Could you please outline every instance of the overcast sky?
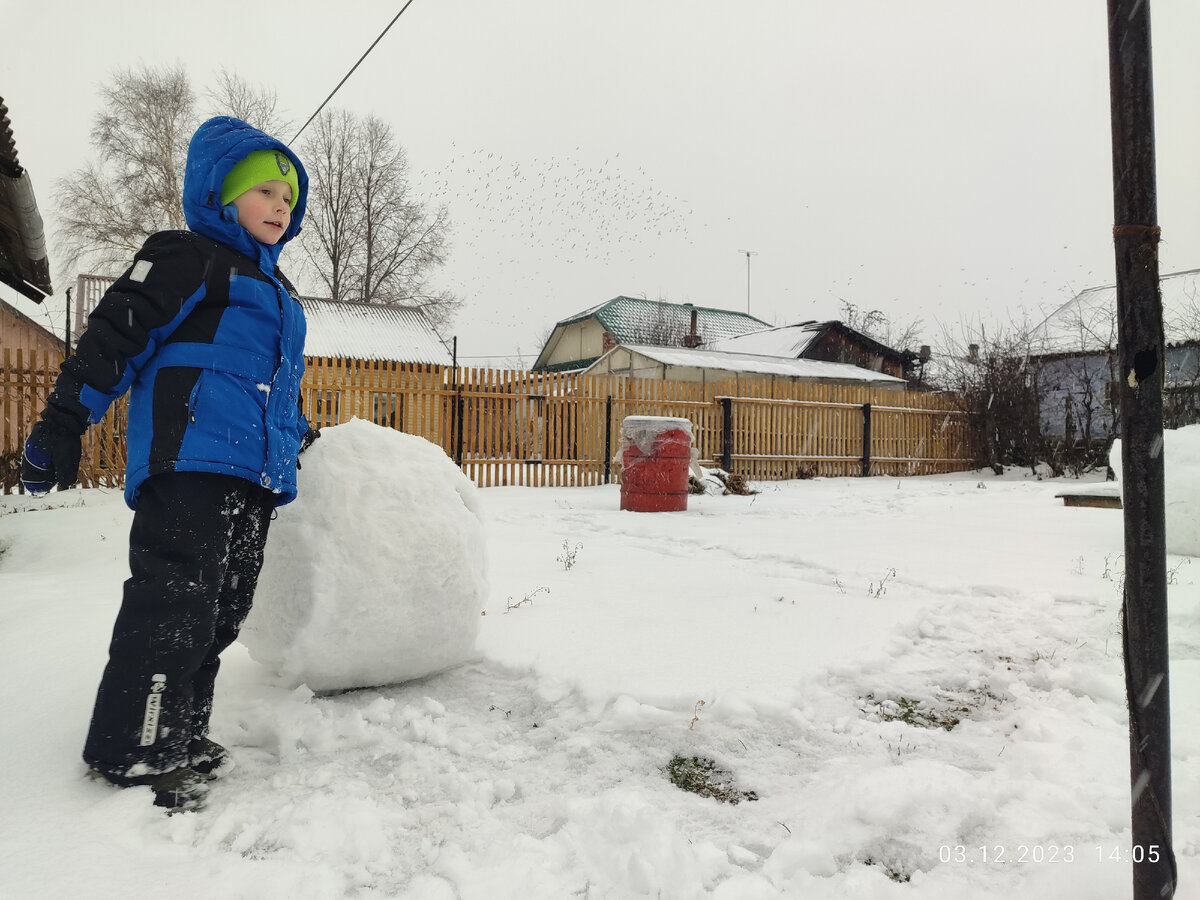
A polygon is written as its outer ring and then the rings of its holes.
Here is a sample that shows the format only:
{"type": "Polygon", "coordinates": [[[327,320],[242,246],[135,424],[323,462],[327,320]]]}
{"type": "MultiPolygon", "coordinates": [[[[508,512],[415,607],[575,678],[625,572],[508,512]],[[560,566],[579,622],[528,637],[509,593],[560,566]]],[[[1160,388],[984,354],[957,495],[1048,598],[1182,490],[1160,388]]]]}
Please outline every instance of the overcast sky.
{"type": "MultiPolygon", "coordinates": [[[[1057,306],[1081,289],[1114,281],[1106,7],[1104,0],[605,0],[416,0],[332,101],[333,105],[386,119],[409,154],[417,194],[449,205],[454,222],[452,255],[439,280],[466,300],[454,330],[467,363],[534,353],[553,322],[620,294],[746,310],[749,249],[751,312],[771,323],[841,317],[843,300],[905,322],[920,317],[928,343],[959,320],[1006,320],[1057,306]]],[[[90,158],[88,131],[98,107],[97,87],[119,66],[184,64],[197,88],[210,85],[222,67],[277,92],[283,108],[299,128],[402,6],[404,0],[167,3],[0,0],[5,32],[0,77],[22,164],[29,170],[50,232],[54,230],[53,185],[90,158]]],[[[1200,266],[1200,2],[1153,0],[1161,272],[1200,266]]],[[[284,253],[284,270],[299,269],[299,247],[284,253]]],[[[71,282],[56,270],[59,291],[71,282]]]]}

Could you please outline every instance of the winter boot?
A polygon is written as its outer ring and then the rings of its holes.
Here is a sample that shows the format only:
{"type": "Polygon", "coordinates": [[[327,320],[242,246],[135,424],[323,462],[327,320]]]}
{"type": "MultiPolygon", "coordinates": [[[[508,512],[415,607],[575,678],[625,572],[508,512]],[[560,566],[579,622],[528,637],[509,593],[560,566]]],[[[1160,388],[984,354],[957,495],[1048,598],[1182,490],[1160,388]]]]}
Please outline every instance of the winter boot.
{"type": "Polygon", "coordinates": [[[221,745],[205,737],[192,739],[188,747],[189,767],[206,780],[214,780],[222,777],[232,771],[235,764],[233,758],[227,749],[221,745]]]}
{"type": "Polygon", "coordinates": [[[165,773],[133,777],[113,776],[91,769],[92,776],[119,787],[149,786],[154,794],[154,805],[172,811],[197,811],[203,808],[209,788],[205,777],[185,766],[165,773]]]}

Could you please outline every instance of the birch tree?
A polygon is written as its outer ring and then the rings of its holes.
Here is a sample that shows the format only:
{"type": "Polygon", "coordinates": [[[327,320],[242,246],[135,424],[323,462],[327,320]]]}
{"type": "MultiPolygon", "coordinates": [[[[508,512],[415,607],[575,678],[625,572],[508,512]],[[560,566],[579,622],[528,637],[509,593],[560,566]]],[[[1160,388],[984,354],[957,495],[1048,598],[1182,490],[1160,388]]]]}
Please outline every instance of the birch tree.
{"type": "Polygon", "coordinates": [[[211,115],[233,115],[273,134],[287,122],[277,114],[275,94],[249,85],[234,74],[223,71],[201,107],[184,67],[142,67],[117,69],[108,82],[100,86],[101,109],[94,119],[90,134],[94,157],[81,168],[55,183],[54,204],[60,225],[55,242],[65,269],[77,272],[82,264],[99,274],[115,274],[124,269],[146,238],[157,231],[187,228],[182,206],[183,181],[189,140],[201,121],[211,115]]]}
{"type": "Polygon", "coordinates": [[[208,105],[215,115],[228,115],[239,119],[266,133],[285,141],[291,136],[292,123],[279,109],[277,91],[262,85],[252,85],[235,73],[222,69],[217,76],[215,84],[207,91],[208,105]]]}
{"type": "Polygon", "coordinates": [[[149,235],[160,230],[185,228],[181,199],[188,142],[195,127],[195,96],[183,67],[153,68],[144,65],[136,69],[119,69],[100,90],[103,107],[94,120],[89,136],[97,158],[55,184],[54,201],[61,225],[55,241],[65,266],[72,270],[85,258],[95,269],[105,272],[120,271],[149,235]]]}
{"type": "Polygon", "coordinates": [[[304,229],[301,240],[312,266],[315,278],[324,294],[336,301],[354,300],[355,277],[352,267],[356,248],[362,245],[362,218],[354,212],[355,192],[352,184],[356,153],[353,143],[355,124],[350,114],[340,110],[332,110],[315,119],[304,145],[304,159],[310,182],[310,189],[304,229]]]}
{"type": "Polygon", "coordinates": [[[406,154],[395,138],[391,125],[372,115],[361,118],[345,111],[331,110],[318,117],[302,151],[310,176],[310,202],[304,245],[315,272],[330,297],[338,301],[413,306],[421,309],[439,331],[444,331],[461,302],[454,295],[431,285],[432,274],[446,262],[450,219],[444,206],[430,207],[416,196],[406,154]]]}

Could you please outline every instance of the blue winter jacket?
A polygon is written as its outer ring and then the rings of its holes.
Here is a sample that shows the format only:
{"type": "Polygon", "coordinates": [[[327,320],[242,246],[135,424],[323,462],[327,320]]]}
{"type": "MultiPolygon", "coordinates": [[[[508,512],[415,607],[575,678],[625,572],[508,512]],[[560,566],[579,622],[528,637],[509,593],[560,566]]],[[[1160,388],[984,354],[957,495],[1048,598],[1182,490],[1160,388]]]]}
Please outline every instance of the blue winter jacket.
{"type": "Polygon", "coordinates": [[[299,408],[299,390],[304,368],[305,319],[301,306],[276,264],[282,247],[299,232],[306,205],[308,178],[298,158],[281,142],[237,119],[219,116],[204,123],[190,141],[184,180],[183,206],[189,230],[160,232],[149,237],[128,269],[102,297],[73,356],[66,360],[44,416],[79,431],[101,420],[111,403],[130,390],[125,500],[135,508],[141,483],[151,475],[183,471],[222,473],[248,479],[276,493],[278,506],[295,498],[297,449],[309,425],[299,408]],[[299,190],[289,227],[276,245],[261,244],[237,223],[237,207],[220,204],[221,185],[231,168],[251,151],[273,148],[285,153],[297,170],[299,190]]]}

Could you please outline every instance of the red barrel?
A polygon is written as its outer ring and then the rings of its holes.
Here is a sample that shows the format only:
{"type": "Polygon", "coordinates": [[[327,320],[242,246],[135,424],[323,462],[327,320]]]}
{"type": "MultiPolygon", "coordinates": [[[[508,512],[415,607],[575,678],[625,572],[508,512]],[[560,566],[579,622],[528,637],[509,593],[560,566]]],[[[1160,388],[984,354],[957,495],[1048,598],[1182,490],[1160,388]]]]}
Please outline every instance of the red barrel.
{"type": "Polygon", "coordinates": [[[622,425],[621,446],[623,464],[620,509],[645,512],[686,510],[687,506],[690,454],[692,439],[690,420],[664,417],[637,416],[625,418],[622,425]]]}

